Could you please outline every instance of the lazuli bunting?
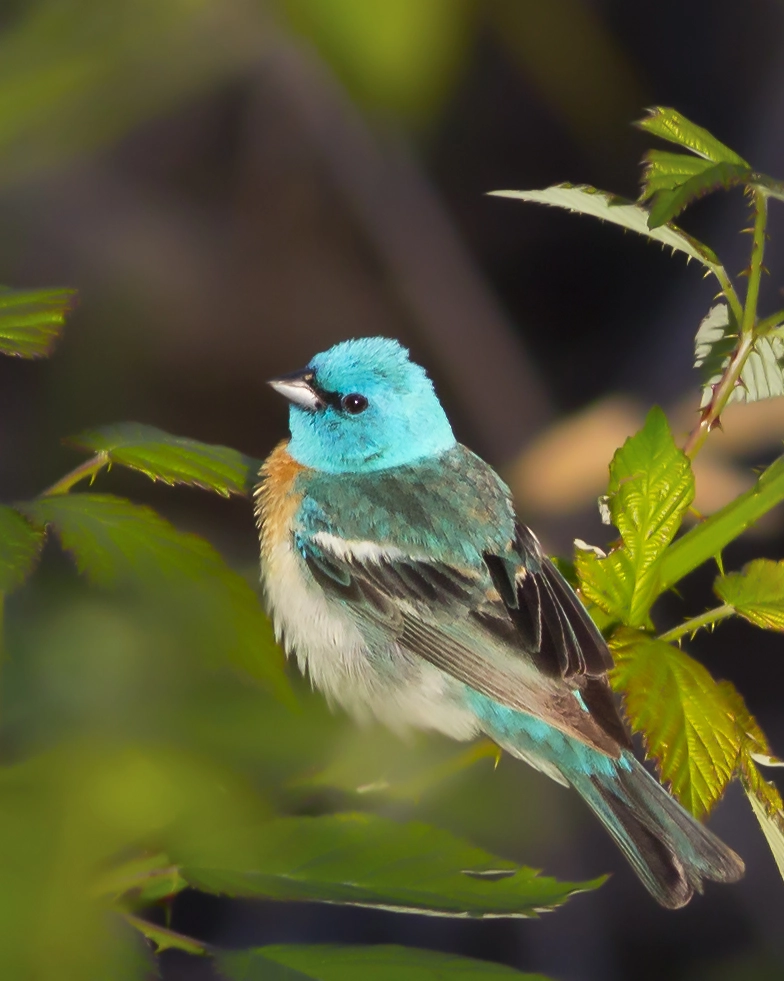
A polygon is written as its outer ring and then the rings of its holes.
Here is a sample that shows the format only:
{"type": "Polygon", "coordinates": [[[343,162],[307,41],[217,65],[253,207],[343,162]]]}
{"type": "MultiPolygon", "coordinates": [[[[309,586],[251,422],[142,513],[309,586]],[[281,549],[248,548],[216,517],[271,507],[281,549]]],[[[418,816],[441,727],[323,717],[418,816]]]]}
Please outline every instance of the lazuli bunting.
{"type": "Polygon", "coordinates": [[[372,338],[346,341],[315,357],[304,370],[270,381],[290,402],[290,440],[277,446],[263,466],[256,494],[265,599],[279,639],[327,698],[362,720],[374,717],[396,729],[411,727],[437,731],[462,741],[484,733],[506,751],[580,793],[601,820],[651,894],[665,907],[685,905],[704,880],[735,881],[744,873],[741,858],[689,815],[636,760],[606,677],[611,661],[607,646],[575,594],[543,552],[537,539],[515,516],[510,491],[491,467],[457,441],[428,376],[395,340],[372,338]]]}

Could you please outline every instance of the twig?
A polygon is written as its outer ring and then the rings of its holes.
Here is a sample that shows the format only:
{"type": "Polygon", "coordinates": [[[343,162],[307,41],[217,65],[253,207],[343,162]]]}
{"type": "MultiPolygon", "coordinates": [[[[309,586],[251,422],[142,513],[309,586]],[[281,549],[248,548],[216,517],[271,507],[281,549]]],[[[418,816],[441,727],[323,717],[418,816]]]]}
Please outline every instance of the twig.
{"type": "Polygon", "coordinates": [[[660,635],[658,639],[665,642],[672,642],[686,635],[693,635],[701,628],[710,626],[735,613],[734,607],[725,604],[688,620],[676,627],[660,635]]]}
{"type": "Polygon", "coordinates": [[[753,241],[746,299],[739,322],[740,334],[738,343],[720,380],[714,387],[710,401],[701,413],[700,420],[690,434],[683,448],[687,456],[693,458],[699,450],[710,432],[719,422],[722,413],[740,379],[742,371],[753,348],[757,333],[757,306],[762,272],[767,218],[767,195],[757,189],[753,195],[755,212],[754,216],[753,241]]]}
{"type": "Polygon", "coordinates": [[[66,493],[77,483],[83,479],[89,477],[91,482],[104,466],[110,465],[110,457],[107,451],[101,451],[92,458],[86,461],[61,478],[43,492],[41,496],[53,496],[66,493]]]}

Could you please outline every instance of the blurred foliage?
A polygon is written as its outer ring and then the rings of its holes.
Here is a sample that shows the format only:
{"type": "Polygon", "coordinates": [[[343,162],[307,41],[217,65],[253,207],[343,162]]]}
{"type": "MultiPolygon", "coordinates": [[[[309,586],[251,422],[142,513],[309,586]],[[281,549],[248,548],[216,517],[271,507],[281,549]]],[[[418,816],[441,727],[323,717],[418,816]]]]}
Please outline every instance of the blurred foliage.
{"type": "Polygon", "coordinates": [[[250,0],[112,0],[112,4],[98,4],[90,0],[31,0],[19,6],[17,16],[8,20],[0,37],[0,182],[27,179],[40,169],[120,137],[140,120],[163,114],[180,101],[229,78],[260,55],[266,35],[266,22],[260,5],[250,0]]]}
{"type": "Polygon", "coordinates": [[[471,0],[387,0],[382,4],[367,3],[362,0],[279,0],[279,4],[294,31],[311,39],[334,66],[351,93],[366,107],[410,117],[420,121],[428,119],[452,88],[466,57],[470,22],[477,8],[471,0]]]}
{"type": "Polygon", "coordinates": [[[384,981],[394,981],[404,978],[408,981],[439,981],[446,978],[468,981],[475,979],[497,979],[501,981],[545,981],[541,975],[523,974],[501,965],[491,965],[471,959],[429,951],[385,945],[343,947],[336,945],[290,946],[276,945],[239,953],[227,954],[220,958],[220,968],[228,981],[330,981],[359,981],[371,977],[384,981]]]}
{"type": "Polygon", "coordinates": [[[103,6],[93,0],[32,0],[8,8],[0,41],[0,183],[24,180],[39,171],[121,138],[142,120],[161,116],[207,89],[226,84],[258,62],[281,38],[282,27],[313,43],[362,107],[419,125],[429,122],[454,92],[474,54],[470,40],[485,31],[498,39],[512,60],[530,78],[574,137],[589,150],[598,142],[615,143],[624,123],[644,99],[644,84],[618,42],[589,5],[573,0],[543,6],[532,1],[477,3],[473,0],[389,0],[377,5],[351,0],[122,0],[103,6]]]}
{"type": "Polygon", "coordinates": [[[0,353],[26,358],[36,358],[50,355],[61,331],[75,295],[74,290],[27,291],[0,289],[0,353]]]}
{"type": "MultiPolygon", "coordinates": [[[[5,745],[12,759],[0,772],[0,864],[9,930],[0,932],[0,967],[14,977],[142,978],[152,967],[138,932],[158,951],[173,947],[190,954],[208,953],[203,943],[148,920],[144,912],[189,887],[234,897],[316,900],[446,916],[533,916],[603,882],[562,883],[477,848],[449,831],[418,821],[396,822],[355,811],[371,795],[385,794],[395,783],[379,779],[377,756],[369,787],[353,781],[370,761],[356,762],[332,742],[339,729],[320,703],[303,710],[285,678],[279,650],[252,588],[205,540],[174,528],[154,511],[110,494],[72,491],[114,465],[139,470],[153,480],[203,488],[224,497],[250,492],[259,463],[232,451],[131,424],[92,431],[71,442],[95,454],[33,500],[0,507],[0,585],[7,594],[21,586],[37,562],[44,536],[71,556],[87,583],[65,585],[48,561],[32,588],[12,602],[2,704],[5,745]],[[318,802],[319,787],[338,795],[318,802]]],[[[397,783],[403,799],[422,794],[469,763],[488,757],[487,746],[450,758],[436,742],[397,783]]],[[[429,977],[446,961],[443,955],[392,950],[378,963],[379,976],[399,977],[414,969],[429,977]]],[[[517,972],[459,958],[445,958],[468,976],[519,976],[517,972]]],[[[315,977],[330,976],[352,957],[364,964],[360,949],[334,953],[333,973],[318,974],[324,955],[312,962],[315,977]]],[[[242,970],[253,970],[269,953],[255,952],[242,970]]],[[[237,962],[228,960],[228,977],[237,976],[237,962]]],[[[22,327],[17,344],[30,345],[22,327]]]]}

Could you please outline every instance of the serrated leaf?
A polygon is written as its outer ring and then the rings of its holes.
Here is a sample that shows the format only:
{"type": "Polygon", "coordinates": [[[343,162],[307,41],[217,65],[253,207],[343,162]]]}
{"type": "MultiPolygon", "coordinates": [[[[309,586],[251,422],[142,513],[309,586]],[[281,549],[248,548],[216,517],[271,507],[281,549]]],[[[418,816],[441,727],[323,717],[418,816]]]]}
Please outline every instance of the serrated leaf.
{"type": "Polygon", "coordinates": [[[204,443],[187,438],[172,435],[154,427],[136,423],[124,423],[85,432],[66,441],[72,445],[89,451],[107,453],[111,462],[140,471],[152,479],[171,484],[184,484],[210,490],[228,497],[231,493],[247,495],[252,491],[261,463],[229,447],[204,443]]]}
{"type": "Polygon", "coordinates": [[[586,603],[592,604],[608,617],[607,625],[614,623],[623,623],[627,619],[630,602],[632,584],[624,578],[622,563],[617,554],[617,550],[602,558],[591,550],[578,548],[575,552],[575,566],[579,581],[579,591],[586,603]]]}
{"type": "Polygon", "coordinates": [[[0,594],[7,593],[21,586],[35,567],[43,544],[44,537],[42,532],[32,526],[20,513],[9,507],[0,505],[0,594]]]}
{"type": "Polygon", "coordinates": [[[758,559],[746,565],[742,571],[718,577],[714,584],[714,590],[722,601],[732,607],[737,613],[756,625],[768,630],[784,631],[784,561],[777,562],[765,559],[758,559]]]}
{"type": "Polygon", "coordinates": [[[700,174],[712,166],[712,161],[685,154],[658,150],[650,150],[643,155],[643,189],[640,200],[645,201],[659,191],[674,189],[696,175],[700,174]]]}
{"type": "Polygon", "coordinates": [[[740,732],[742,749],[739,766],[743,767],[744,755],[751,761],[761,762],[765,765],[778,766],[783,766],[784,762],[774,757],[767,739],[755,717],[750,712],[742,696],[731,682],[721,681],[719,685],[740,732]]]}
{"type": "Polygon", "coordinates": [[[625,712],[633,731],[642,733],[648,756],[657,760],[663,781],[668,782],[674,795],[697,817],[706,816],[722,795],[734,772],[741,747],[741,737],[732,708],[728,703],[722,689],[703,666],[678,648],[638,631],[621,628],[609,642],[616,663],[611,675],[612,688],[622,693],[625,712]]]}
{"type": "Polygon", "coordinates": [[[654,195],[648,221],[649,228],[654,229],[674,220],[687,206],[696,200],[721,188],[728,189],[748,182],[752,175],[751,168],[743,165],[721,162],[708,167],[671,189],[657,191],[654,195]]]}
{"type": "MultiPolygon", "coordinates": [[[[776,862],[780,874],[784,879],[784,810],[779,810],[776,814],[771,815],[765,802],[753,788],[744,784],[744,788],[754,813],[758,821],[776,862]]],[[[770,784],[764,781],[767,787],[772,788],[781,803],[779,792],[770,784]]]]}
{"type": "Polygon", "coordinates": [[[536,871],[494,856],[463,841],[445,831],[420,823],[400,824],[368,814],[342,814],[316,817],[280,818],[261,827],[255,839],[248,844],[248,857],[241,867],[211,867],[198,864],[198,857],[178,859],[182,875],[193,887],[209,892],[234,896],[341,903],[446,916],[494,917],[529,917],[565,902],[574,893],[599,887],[603,879],[580,883],[565,883],[539,876],[536,871]]]}
{"type": "Polygon", "coordinates": [[[714,252],[707,246],[692,238],[675,226],[669,225],[651,229],[648,225],[649,211],[639,204],[586,185],[574,185],[565,183],[542,190],[520,191],[507,190],[490,192],[494,196],[504,197],[557,207],[605,220],[648,238],[698,261],[713,273],[718,274],[726,279],[727,275],[714,252]]]}
{"type": "Polygon", "coordinates": [[[505,965],[435,951],[380,944],[355,946],[327,945],[274,945],[219,955],[217,963],[222,976],[229,981],[371,981],[445,981],[452,978],[461,981],[548,981],[542,975],[519,972],[505,965]]]}
{"type": "Polygon", "coordinates": [[[621,534],[622,544],[603,559],[585,550],[578,551],[576,561],[583,594],[608,614],[631,626],[644,626],[648,620],[648,611],[658,591],[658,576],[661,557],[676,533],[694,495],[694,480],[689,460],[675,444],[665,416],[661,409],[654,407],[649,414],[642,429],[627,440],[615,454],[611,463],[608,502],[611,519],[621,534]]]}
{"type": "Polygon", "coordinates": [[[742,743],[738,763],[741,783],[772,852],[780,873],[784,879],[784,803],[776,786],[764,779],[757,763],[764,760],[765,765],[783,766],[784,763],[773,756],[766,737],[747,707],[740,693],[728,682],[722,682],[721,687],[734,713],[741,733],[742,743]]]}
{"type": "Polygon", "coordinates": [[[647,110],[649,115],[636,123],[637,127],[663,139],[686,148],[698,156],[717,163],[722,162],[748,167],[748,163],[736,153],[717,139],[707,130],[692,122],[675,109],[664,107],[653,107],[647,110]]]}
{"type": "Polygon", "coordinates": [[[0,287],[0,353],[29,359],[49,356],[62,331],[66,315],[71,311],[76,299],[76,291],[71,289],[29,290],[12,290],[6,287],[0,287]]]}
{"type": "MultiPolygon", "coordinates": [[[[695,367],[700,369],[704,384],[700,407],[705,407],[710,401],[714,384],[719,382],[738,343],[738,329],[726,304],[720,303],[713,306],[701,323],[695,338],[695,367]]],[[[731,394],[728,402],[751,402],[784,395],[784,338],[773,331],[755,339],[753,348],[741,372],[740,381],[731,394]]]]}
{"type": "Polygon", "coordinates": [[[208,543],[195,535],[180,532],[151,509],[111,495],[80,493],[40,498],[19,508],[37,524],[52,526],[63,546],[73,556],[78,570],[95,583],[107,586],[126,585],[155,592],[184,590],[194,631],[200,631],[202,642],[226,651],[234,663],[286,697],[288,687],[279,656],[271,657],[270,626],[258,603],[257,596],[244,579],[231,569],[208,543]]]}

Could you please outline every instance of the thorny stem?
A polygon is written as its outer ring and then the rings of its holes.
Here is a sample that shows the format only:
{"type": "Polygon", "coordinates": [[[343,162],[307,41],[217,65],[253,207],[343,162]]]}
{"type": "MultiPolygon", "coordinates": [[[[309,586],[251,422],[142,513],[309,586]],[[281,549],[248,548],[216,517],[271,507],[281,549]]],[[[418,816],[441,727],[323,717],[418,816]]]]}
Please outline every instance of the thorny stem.
{"type": "Polygon", "coordinates": [[[195,939],[162,926],[151,923],[131,913],[124,913],[123,915],[126,921],[133,926],[160,948],[173,948],[197,955],[208,956],[213,952],[209,945],[195,939]]]}
{"type": "Polygon", "coordinates": [[[712,625],[729,616],[734,614],[734,608],[725,604],[688,620],[676,627],[660,635],[658,639],[665,642],[672,642],[686,635],[692,635],[702,628],[712,625]]]}
{"type": "Polygon", "coordinates": [[[753,242],[746,297],[741,317],[737,319],[740,326],[739,340],[721,379],[714,387],[710,401],[701,413],[700,420],[690,434],[683,448],[686,455],[693,459],[703,444],[712,428],[716,426],[724,409],[740,379],[741,373],[752,350],[757,334],[757,306],[762,272],[767,218],[767,196],[763,191],[755,190],[753,194],[754,212],[753,242]]]}
{"type": "Polygon", "coordinates": [[[744,313],[741,328],[743,335],[753,333],[756,325],[758,299],[762,272],[767,220],[767,195],[757,189],[754,193],[754,203],[755,215],[751,261],[744,313]]]}
{"type": "Polygon", "coordinates": [[[743,316],[743,307],[739,299],[736,291],[728,275],[722,266],[711,269],[719,282],[722,292],[728,303],[737,322],[740,323],[743,316]]]}
{"type": "Polygon", "coordinates": [[[101,451],[92,458],[86,461],[61,478],[43,492],[41,496],[53,496],[66,493],[78,482],[88,477],[92,480],[102,469],[110,463],[109,454],[105,451],[101,451]]]}

